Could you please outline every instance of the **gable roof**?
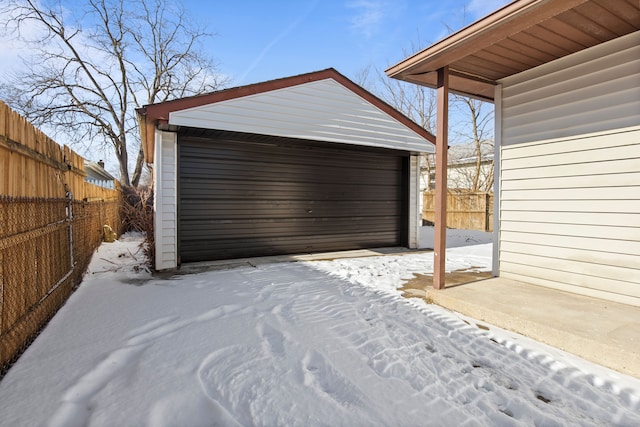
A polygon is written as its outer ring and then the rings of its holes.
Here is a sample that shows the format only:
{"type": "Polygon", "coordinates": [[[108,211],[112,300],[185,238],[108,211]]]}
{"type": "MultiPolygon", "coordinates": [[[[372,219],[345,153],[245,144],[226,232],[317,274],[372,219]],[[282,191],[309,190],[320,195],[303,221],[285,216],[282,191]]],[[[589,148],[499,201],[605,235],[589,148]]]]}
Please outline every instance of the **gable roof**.
{"type": "Polygon", "coordinates": [[[640,0],[516,0],[482,19],[432,45],[386,70],[387,76],[430,87],[436,87],[437,69],[449,66],[451,91],[486,100],[493,100],[495,83],[499,80],[587,48],[640,30],[640,0]]]}
{"type": "Polygon", "coordinates": [[[232,88],[201,95],[148,105],[137,110],[142,135],[146,161],[153,162],[154,130],[157,125],[174,126],[183,126],[251,133],[293,138],[371,146],[421,152],[433,152],[435,139],[433,135],[377,97],[356,84],[332,68],[325,70],[254,84],[232,88]]]}
{"type": "Polygon", "coordinates": [[[84,169],[86,173],[86,179],[90,180],[105,181],[115,181],[116,179],[115,177],[105,170],[103,166],[101,166],[97,163],[91,161],[85,160],[84,163],[84,169]]]}

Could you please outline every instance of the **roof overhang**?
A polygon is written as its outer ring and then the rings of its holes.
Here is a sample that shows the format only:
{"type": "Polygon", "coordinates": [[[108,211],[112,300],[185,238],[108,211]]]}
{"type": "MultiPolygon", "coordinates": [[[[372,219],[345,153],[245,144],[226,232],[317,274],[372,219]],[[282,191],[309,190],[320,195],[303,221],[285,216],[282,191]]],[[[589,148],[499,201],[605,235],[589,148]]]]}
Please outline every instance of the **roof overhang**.
{"type": "Polygon", "coordinates": [[[137,109],[138,119],[146,162],[153,162],[155,129],[174,129],[181,126],[262,134],[275,136],[401,149],[417,152],[434,152],[435,137],[423,128],[386,103],[331,68],[321,71],[218,91],[212,93],[153,104],[137,109]]]}
{"type": "Polygon", "coordinates": [[[636,31],[640,30],[640,2],[636,0],[516,0],[491,14],[417,53],[386,70],[388,77],[430,87],[436,87],[437,70],[448,65],[450,73],[450,91],[489,101],[493,101],[495,85],[502,79],[587,48],[636,31]]]}

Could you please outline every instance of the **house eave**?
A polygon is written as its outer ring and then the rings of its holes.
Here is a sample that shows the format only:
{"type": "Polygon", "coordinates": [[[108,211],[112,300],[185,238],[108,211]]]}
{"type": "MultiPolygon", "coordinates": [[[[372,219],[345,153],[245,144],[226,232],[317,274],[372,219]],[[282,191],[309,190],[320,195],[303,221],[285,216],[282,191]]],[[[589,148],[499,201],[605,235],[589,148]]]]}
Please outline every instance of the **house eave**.
{"type": "Polygon", "coordinates": [[[437,70],[447,66],[450,71],[450,91],[485,100],[494,100],[493,86],[502,79],[623,35],[640,30],[640,3],[632,4],[622,0],[609,0],[605,7],[596,0],[517,0],[387,69],[386,73],[389,77],[430,87],[435,87],[437,70]]]}

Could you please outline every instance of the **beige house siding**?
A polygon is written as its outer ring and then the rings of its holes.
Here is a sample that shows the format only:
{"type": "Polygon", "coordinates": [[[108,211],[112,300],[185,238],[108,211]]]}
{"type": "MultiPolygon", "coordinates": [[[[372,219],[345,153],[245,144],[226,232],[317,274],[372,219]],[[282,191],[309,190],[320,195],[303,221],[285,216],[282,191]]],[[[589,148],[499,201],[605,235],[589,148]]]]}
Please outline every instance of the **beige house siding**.
{"type": "Polygon", "coordinates": [[[504,277],[614,301],[640,306],[640,33],[637,32],[536,68],[504,80],[496,107],[500,109],[502,124],[499,159],[500,176],[499,187],[500,228],[499,237],[499,275],[504,277]]]}
{"type": "Polygon", "coordinates": [[[589,133],[638,125],[640,121],[640,31],[628,35],[546,64],[502,80],[502,118],[503,124],[502,145],[508,145],[589,133]]]}
{"type": "Polygon", "coordinates": [[[575,137],[506,146],[501,150],[501,195],[500,276],[640,306],[640,127],[635,127],[575,137]]]}
{"type": "Polygon", "coordinates": [[[154,222],[156,253],[156,269],[160,270],[169,269],[177,267],[177,184],[176,180],[177,174],[177,156],[176,133],[156,130],[154,170],[154,184],[155,196],[154,205],[155,209],[154,222]]]}

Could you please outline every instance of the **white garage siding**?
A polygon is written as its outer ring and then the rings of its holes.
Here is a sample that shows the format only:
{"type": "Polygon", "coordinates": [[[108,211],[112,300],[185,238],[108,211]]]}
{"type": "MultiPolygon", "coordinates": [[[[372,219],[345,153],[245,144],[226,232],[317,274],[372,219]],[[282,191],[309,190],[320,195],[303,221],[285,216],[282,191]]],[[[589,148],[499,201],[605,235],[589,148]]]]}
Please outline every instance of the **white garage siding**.
{"type": "Polygon", "coordinates": [[[502,125],[500,163],[500,276],[596,297],[640,306],[640,33],[635,33],[503,80],[501,97],[502,125]]]}
{"type": "Polygon", "coordinates": [[[422,192],[420,190],[420,155],[411,155],[409,162],[409,213],[408,236],[408,248],[419,248],[419,240],[421,226],[422,196],[421,198],[422,192]]]}
{"type": "Polygon", "coordinates": [[[223,130],[310,140],[332,142],[409,151],[434,153],[435,148],[421,136],[370,102],[362,98],[331,78],[326,79],[186,109],[170,113],[169,124],[199,128],[223,130]]]}
{"type": "Polygon", "coordinates": [[[155,243],[156,251],[155,257],[157,270],[169,269],[177,267],[177,213],[176,209],[177,203],[177,164],[176,133],[156,130],[155,140],[154,179],[154,207],[155,211],[154,220],[155,243]]]}

